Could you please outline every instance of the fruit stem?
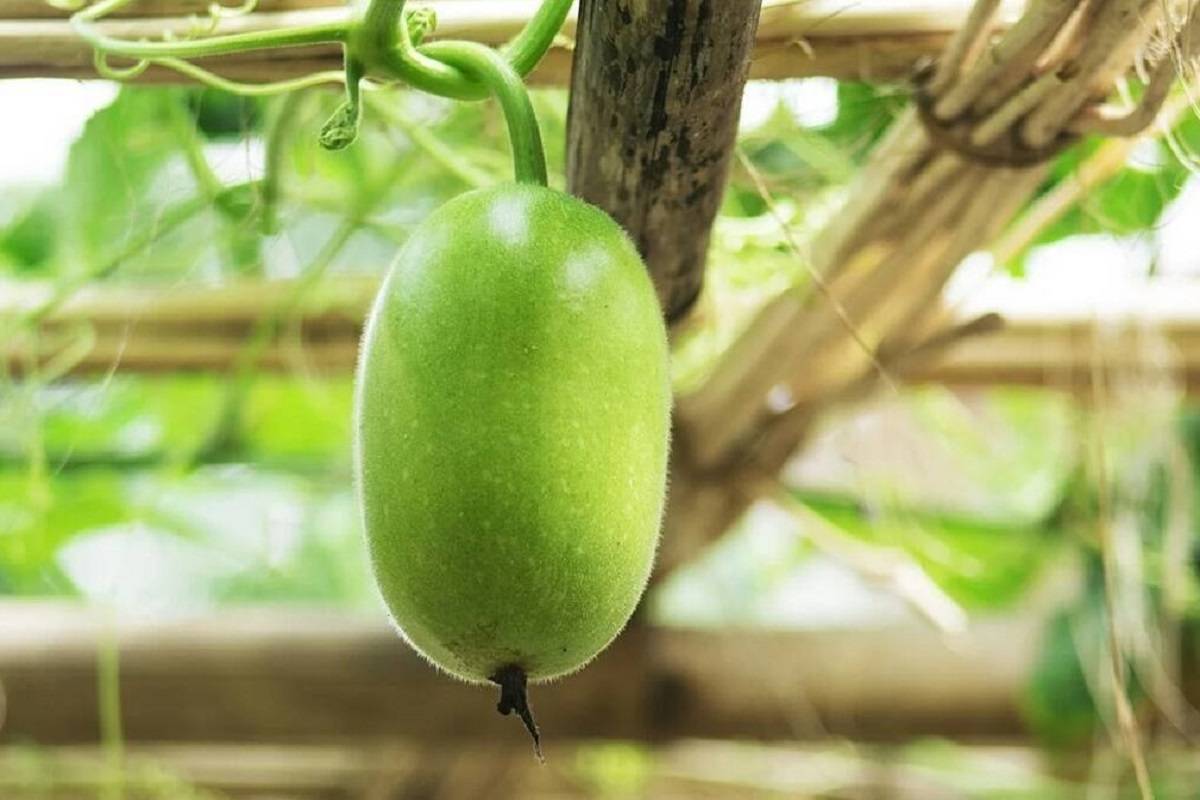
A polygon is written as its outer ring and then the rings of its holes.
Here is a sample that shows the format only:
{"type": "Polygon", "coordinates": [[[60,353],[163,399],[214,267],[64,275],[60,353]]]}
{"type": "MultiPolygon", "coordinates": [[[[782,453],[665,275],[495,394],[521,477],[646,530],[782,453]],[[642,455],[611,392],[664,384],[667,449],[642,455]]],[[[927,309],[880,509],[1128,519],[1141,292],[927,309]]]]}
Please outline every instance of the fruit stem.
{"type": "Polygon", "coordinates": [[[496,672],[488,679],[500,686],[501,694],[497,709],[500,714],[506,716],[514,711],[518,714],[532,738],[535,753],[540,763],[546,763],[541,747],[539,731],[528,703],[527,688],[527,676],[524,670],[516,665],[507,665],[496,672]]]}
{"type": "MultiPolygon", "coordinates": [[[[410,35],[398,35],[404,16],[404,0],[371,0],[360,22],[351,32],[348,47],[368,71],[381,70],[394,75],[418,89],[436,95],[461,99],[478,97],[481,88],[493,94],[501,105],[508,127],[517,182],[547,185],[547,176],[544,151],[536,117],[519,69],[526,64],[515,64],[495,49],[477,43],[462,41],[437,41],[417,46],[410,35]]],[[[518,36],[518,43],[532,40],[534,45],[544,44],[541,53],[550,46],[554,31],[546,32],[547,25],[562,15],[548,13],[563,4],[557,0],[546,0],[525,31],[533,30],[539,36],[518,36]]],[[[524,45],[516,51],[532,67],[536,59],[529,60],[537,47],[524,45]]],[[[435,23],[428,20],[418,26],[423,30],[435,23]]]]}
{"type": "Polygon", "coordinates": [[[548,181],[545,156],[537,118],[527,90],[521,77],[508,61],[496,50],[477,43],[462,41],[440,41],[427,44],[423,49],[429,56],[460,69],[486,85],[497,98],[506,119],[514,165],[514,176],[517,182],[546,186],[548,181]]]}

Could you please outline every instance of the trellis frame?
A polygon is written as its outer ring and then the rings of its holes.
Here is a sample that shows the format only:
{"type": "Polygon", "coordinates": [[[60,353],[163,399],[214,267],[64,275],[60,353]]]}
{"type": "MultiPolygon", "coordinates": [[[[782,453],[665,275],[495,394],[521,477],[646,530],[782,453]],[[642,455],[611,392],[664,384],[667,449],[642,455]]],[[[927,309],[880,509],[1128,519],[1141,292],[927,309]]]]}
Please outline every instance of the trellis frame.
{"type": "MultiPolygon", "coordinates": [[[[707,30],[700,11],[709,0],[646,0],[638,5],[646,36],[661,35],[668,8],[694,10],[682,38],[697,41],[726,32],[724,68],[712,72],[710,84],[674,80],[679,52],[657,64],[668,93],[649,120],[638,103],[605,105],[629,140],[651,154],[662,131],[676,152],[662,171],[594,169],[594,159],[578,156],[571,167],[571,184],[635,229],[648,208],[667,208],[664,224],[693,226],[680,239],[697,243],[692,251],[654,247],[654,231],[641,234],[668,318],[680,320],[695,297],[703,266],[703,248],[730,160],[735,114],[725,114],[695,142],[687,130],[706,99],[737,95],[747,74],[898,77],[937,49],[943,56],[921,80],[922,112],[908,110],[877,149],[846,206],[817,240],[811,254],[796,252],[812,269],[809,293],[787,292],[764,307],[700,390],[678,399],[670,500],[659,562],[660,576],[695,557],[771,487],[780,468],[798,450],[821,410],[910,376],[936,375],[967,348],[1001,340],[1046,334],[1014,327],[996,334],[993,318],[957,320],[938,301],[943,285],[966,254],[989,247],[1010,248],[1014,233],[996,243],[1044,179],[1056,142],[1086,132],[1132,134],[1155,117],[1173,72],[1160,56],[1143,107],[1111,113],[1099,106],[1160,33],[1159,52],[1186,52],[1200,17],[1161,16],[1174,8],[1155,0],[1034,0],[1011,28],[1004,25],[992,0],[981,0],[972,13],[962,6],[959,31],[925,29],[905,34],[900,48],[895,30],[863,32],[869,25],[837,35],[790,6],[765,8],[753,49],[748,35],[759,9],[752,0],[729,2],[721,25],[707,30]],[[703,213],[689,215],[677,195],[699,190],[703,213]],[[792,402],[782,410],[766,398],[782,388],[792,402]],[[861,55],[876,46],[885,68],[861,55]]],[[[654,659],[686,636],[641,627],[625,635],[608,657],[624,653],[651,682],[628,685],[628,674],[602,670],[603,659],[586,672],[591,703],[620,694],[626,710],[648,704],[677,716],[681,689],[663,678],[654,659]]],[[[10,1],[0,14],[23,9],[31,18],[0,24],[0,74],[76,75],[87,53],[63,36],[63,21],[36,13],[27,0],[10,1]]],[[[632,46],[596,4],[575,33],[574,55],[585,71],[573,75],[577,97],[612,98],[628,86],[598,77],[591,48],[632,46]]],[[[311,51],[280,58],[225,62],[231,76],[274,77],[327,65],[330,53],[311,51]]],[[[736,695],[687,673],[700,687],[696,722],[706,735],[734,735],[745,731],[705,728],[753,695],[736,695]]],[[[347,363],[361,308],[349,316],[326,309],[303,324],[340,347],[334,358],[347,363]]],[[[112,340],[127,346],[134,330],[157,331],[160,342],[176,321],[134,316],[108,326],[112,340]]],[[[443,2],[444,33],[496,42],[507,36],[503,22],[474,30],[454,27],[452,8],[468,9],[468,3],[443,2]]],[[[1079,321],[1054,331],[1080,347],[1093,368],[1099,335],[1079,321]]],[[[770,643],[727,640],[725,645],[756,650],[765,663],[805,663],[789,643],[772,659],[770,643]]],[[[1196,334],[1166,330],[1183,356],[1183,381],[1192,384],[1196,334]]],[[[342,13],[316,8],[251,16],[239,25],[279,25],[298,15],[342,13]]],[[[539,79],[565,83],[570,45],[554,53],[539,79]]],[[[1067,348],[1073,379],[1088,387],[1097,373],[1076,363],[1073,346],[1067,348]]],[[[115,32],[134,35],[161,20],[114,21],[115,32]]],[[[569,136],[577,153],[586,150],[586,109],[569,136]]],[[[685,664],[698,664],[717,644],[688,649],[685,664]]],[[[86,320],[101,338],[107,328],[96,306],[86,320]]],[[[109,363],[133,363],[130,350],[101,356],[109,363]]],[[[18,666],[17,676],[37,683],[42,674],[18,666]]],[[[679,735],[681,731],[639,730],[638,736],[679,735]]],[[[142,653],[150,673],[158,653],[142,653]]],[[[166,0],[162,7],[173,14],[184,8],[166,0]]],[[[177,360],[184,345],[178,341],[169,346],[177,360]]],[[[619,728],[629,720],[605,718],[619,728]]]]}
{"type": "MultiPolygon", "coordinates": [[[[792,0],[767,0],[757,33],[750,77],[766,79],[816,76],[883,81],[906,79],[919,61],[934,56],[967,17],[968,5],[962,0],[924,0],[905,10],[878,0],[867,0],[848,5],[832,0],[797,3],[792,0]]],[[[0,78],[29,77],[94,77],[90,51],[71,31],[64,12],[41,0],[3,0],[0,4],[0,78]]],[[[536,4],[535,0],[430,0],[422,4],[437,10],[440,35],[498,45],[517,32],[536,4]]],[[[248,80],[278,80],[342,66],[337,48],[295,48],[211,61],[226,76],[248,80]]],[[[204,14],[208,4],[200,0],[142,0],[115,14],[105,29],[112,35],[134,38],[159,36],[164,30],[187,30],[191,14],[204,14]]],[[[224,21],[222,30],[255,30],[300,25],[340,18],[349,12],[345,5],[329,0],[261,0],[254,15],[224,21]]],[[[570,19],[559,47],[554,47],[532,79],[538,84],[567,85],[570,77],[574,31],[574,18],[570,19]]],[[[165,71],[151,69],[142,80],[178,80],[165,71]]]]}

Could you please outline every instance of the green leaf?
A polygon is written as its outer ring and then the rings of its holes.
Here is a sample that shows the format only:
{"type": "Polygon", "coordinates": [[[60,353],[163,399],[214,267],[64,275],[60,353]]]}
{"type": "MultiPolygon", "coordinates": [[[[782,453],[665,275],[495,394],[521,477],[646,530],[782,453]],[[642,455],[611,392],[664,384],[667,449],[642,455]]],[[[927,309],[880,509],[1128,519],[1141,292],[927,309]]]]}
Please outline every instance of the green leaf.
{"type": "Polygon", "coordinates": [[[845,183],[853,177],[857,165],[851,152],[825,129],[813,130],[798,123],[796,117],[779,104],[766,123],[755,130],[753,135],[744,145],[753,163],[766,177],[776,181],[785,179],[814,186],[845,183]]]}
{"type": "Polygon", "coordinates": [[[821,131],[826,137],[845,152],[854,154],[855,160],[862,163],[873,147],[882,137],[910,100],[908,93],[896,87],[844,81],[838,83],[838,116],[834,122],[821,131]]]}
{"type": "Polygon", "coordinates": [[[49,462],[53,467],[66,463],[112,461],[114,466],[140,461],[170,460],[196,449],[206,427],[217,417],[221,395],[220,381],[215,377],[183,376],[161,379],[120,376],[101,383],[64,383],[42,391],[39,398],[42,441],[49,462]]]}
{"type": "MultiPolygon", "coordinates": [[[[1088,192],[1083,201],[1044,229],[1031,244],[1029,249],[1080,234],[1099,233],[1118,235],[1134,235],[1152,231],[1158,223],[1164,210],[1179,194],[1195,168],[1190,155],[1200,149],[1200,119],[1189,112],[1169,135],[1170,144],[1157,140],[1144,142],[1142,154],[1151,148],[1156,156],[1147,163],[1132,163],[1119,171],[1114,177],[1088,192]]],[[[1077,169],[1104,143],[1099,137],[1090,137],[1058,157],[1049,176],[1031,201],[1030,205],[1062,183],[1076,180],[1077,169]]],[[[1006,267],[1015,275],[1024,274],[1028,255],[1028,249],[1015,257],[1006,267]]]]}
{"type": "Polygon", "coordinates": [[[197,128],[209,139],[243,138],[253,134],[260,128],[263,117],[264,99],[245,97],[208,87],[195,87],[187,91],[187,104],[196,121],[197,128]]]}
{"type": "Polygon", "coordinates": [[[846,532],[866,542],[903,551],[910,555],[949,596],[968,609],[997,609],[1010,605],[1020,598],[1055,548],[1055,540],[1040,528],[1010,526],[914,509],[864,507],[838,499],[797,493],[797,497],[810,508],[846,532]]]}
{"type": "Polygon", "coordinates": [[[17,594],[58,594],[69,590],[69,585],[53,558],[63,544],[82,531],[121,522],[129,518],[130,513],[119,475],[107,470],[83,470],[45,480],[36,479],[24,471],[0,470],[0,579],[6,592],[17,594]]]}
{"type": "Polygon", "coordinates": [[[175,179],[170,187],[154,185],[154,181],[177,148],[177,142],[167,116],[167,104],[177,102],[171,94],[160,91],[125,87],[109,106],[92,116],[80,137],[71,147],[60,202],[63,224],[62,256],[65,260],[64,271],[71,272],[100,263],[120,252],[122,244],[137,232],[139,225],[152,221],[167,198],[190,194],[190,189],[175,179]]]}
{"type": "Polygon", "coordinates": [[[243,429],[240,437],[248,453],[262,458],[279,459],[304,459],[319,462],[335,461],[348,463],[353,389],[350,380],[323,382],[264,376],[258,379],[248,398],[243,414],[243,429]]]}
{"type": "Polygon", "coordinates": [[[0,253],[21,277],[42,277],[50,265],[55,252],[59,221],[58,201],[59,193],[53,190],[48,190],[41,193],[15,220],[0,231],[0,253]]]}
{"type": "MultiPolygon", "coordinates": [[[[1039,658],[1027,685],[1022,700],[1022,713],[1035,735],[1044,745],[1053,749],[1081,748],[1090,744],[1105,722],[1093,691],[1099,686],[1105,686],[1111,658],[1103,568],[1098,555],[1091,555],[1086,562],[1087,576],[1083,592],[1074,603],[1051,618],[1044,631],[1039,658]]],[[[1146,698],[1146,691],[1138,676],[1133,655],[1125,652],[1122,656],[1126,673],[1126,696],[1134,707],[1146,698]]],[[[1102,697],[1109,719],[1115,712],[1111,699],[1102,697]]]]}
{"type": "Polygon", "coordinates": [[[1081,643],[1098,647],[1102,631],[1102,612],[1094,603],[1072,610],[1065,610],[1054,616],[1046,626],[1037,663],[1026,687],[1022,701],[1022,713],[1034,734],[1045,746],[1058,749],[1082,747],[1090,743],[1101,722],[1078,648],[1081,643]]]}

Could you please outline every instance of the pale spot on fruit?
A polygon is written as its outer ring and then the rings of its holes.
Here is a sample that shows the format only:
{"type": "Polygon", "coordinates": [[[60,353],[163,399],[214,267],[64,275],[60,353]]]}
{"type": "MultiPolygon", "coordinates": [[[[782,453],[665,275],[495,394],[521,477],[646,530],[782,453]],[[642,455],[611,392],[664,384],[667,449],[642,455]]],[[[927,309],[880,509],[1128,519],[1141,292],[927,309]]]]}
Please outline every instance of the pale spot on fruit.
{"type": "Polygon", "coordinates": [[[529,202],[525,196],[499,196],[491,205],[488,212],[489,225],[496,236],[509,246],[522,246],[529,238],[529,202]]]}
{"type": "Polygon", "coordinates": [[[563,287],[567,295],[572,298],[581,298],[586,295],[603,272],[608,257],[602,249],[593,247],[569,255],[564,265],[563,276],[563,287]]]}

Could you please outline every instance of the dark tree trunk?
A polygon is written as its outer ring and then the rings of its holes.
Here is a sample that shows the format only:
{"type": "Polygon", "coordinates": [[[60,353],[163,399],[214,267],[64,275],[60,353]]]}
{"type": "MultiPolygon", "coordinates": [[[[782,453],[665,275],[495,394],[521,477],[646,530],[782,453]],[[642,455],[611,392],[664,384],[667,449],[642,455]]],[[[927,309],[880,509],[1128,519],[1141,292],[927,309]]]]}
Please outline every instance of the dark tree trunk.
{"type": "Polygon", "coordinates": [[[572,78],[567,163],[569,191],[608,211],[630,234],[646,259],[667,319],[674,323],[686,314],[700,292],[711,227],[719,206],[733,149],[743,91],[758,22],[761,0],[581,0],[572,78]]]}

